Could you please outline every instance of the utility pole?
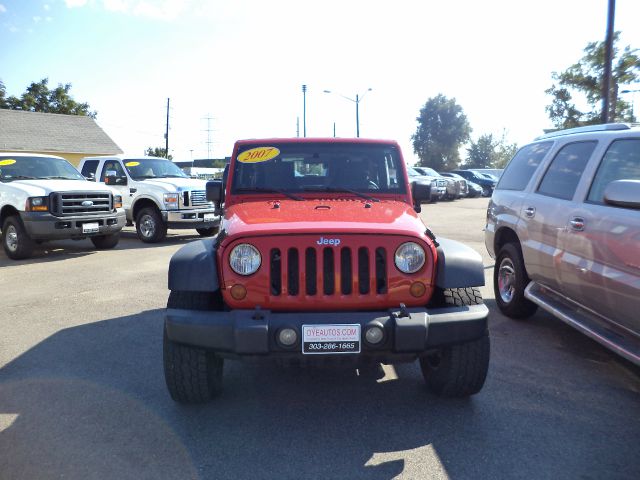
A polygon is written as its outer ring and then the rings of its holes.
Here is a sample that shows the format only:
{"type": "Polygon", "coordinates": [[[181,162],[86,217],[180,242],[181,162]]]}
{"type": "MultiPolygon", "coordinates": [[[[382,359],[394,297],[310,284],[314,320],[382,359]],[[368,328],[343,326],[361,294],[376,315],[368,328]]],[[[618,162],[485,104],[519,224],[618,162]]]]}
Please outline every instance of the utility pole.
{"type": "Polygon", "coordinates": [[[168,158],[169,152],[169,116],[170,100],[168,97],[167,101],[166,118],[165,144],[165,158],[168,158]]]}
{"type": "Polygon", "coordinates": [[[613,47],[614,24],[615,14],[615,0],[608,0],[607,32],[606,30],[605,48],[604,69],[602,89],[602,98],[603,100],[601,117],[602,123],[607,123],[612,119],[610,113],[611,108],[610,104],[611,98],[611,82],[613,47]]]}
{"type": "Polygon", "coordinates": [[[303,136],[306,137],[306,97],[307,85],[302,85],[303,99],[303,136]]]}

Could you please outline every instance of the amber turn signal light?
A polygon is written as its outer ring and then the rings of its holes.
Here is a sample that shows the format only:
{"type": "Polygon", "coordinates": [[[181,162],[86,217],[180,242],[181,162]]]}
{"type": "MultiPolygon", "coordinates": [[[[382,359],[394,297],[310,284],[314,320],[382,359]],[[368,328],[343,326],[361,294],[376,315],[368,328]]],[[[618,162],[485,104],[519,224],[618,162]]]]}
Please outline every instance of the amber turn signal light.
{"type": "Polygon", "coordinates": [[[421,282],[415,282],[411,284],[410,288],[410,292],[412,296],[416,297],[420,297],[424,295],[426,291],[426,286],[421,282]]]}
{"type": "Polygon", "coordinates": [[[242,300],[246,297],[247,293],[246,289],[243,285],[237,284],[231,288],[230,292],[232,297],[236,300],[242,300]]]}

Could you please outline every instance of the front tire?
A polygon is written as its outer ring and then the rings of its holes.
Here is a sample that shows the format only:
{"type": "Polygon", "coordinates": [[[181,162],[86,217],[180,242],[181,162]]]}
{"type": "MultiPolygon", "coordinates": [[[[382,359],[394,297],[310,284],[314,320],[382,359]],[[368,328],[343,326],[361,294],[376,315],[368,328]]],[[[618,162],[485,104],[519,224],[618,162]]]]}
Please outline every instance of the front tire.
{"type": "Polygon", "coordinates": [[[212,227],[208,228],[196,228],[196,231],[200,236],[207,237],[211,236],[218,232],[218,227],[212,227]]]}
{"type": "Polygon", "coordinates": [[[500,249],[495,262],[493,279],[496,303],[503,314],[511,318],[518,319],[528,318],[535,313],[537,309],[537,305],[525,298],[524,293],[526,287],[530,281],[526,271],[520,247],[513,243],[507,243],[500,249]]]}
{"type": "Polygon", "coordinates": [[[145,243],[156,243],[162,241],[166,236],[167,232],[167,228],[159,212],[156,208],[148,207],[142,209],[137,216],[136,221],[136,229],[138,237],[145,243]]]}
{"type": "Polygon", "coordinates": [[[35,245],[34,241],[28,235],[19,217],[15,216],[9,216],[4,222],[2,230],[2,240],[4,251],[9,258],[16,260],[27,258],[31,256],[35,245]]]}
{"type": "MultiPolygon", "coordinates": [[[[221,393],[222,387],[224,360],[205,349],[179,344],[170,340],[165,327],[163,335],[163,358],[165,381],[172,399],[177,402],[186,404],[203,403],[210,401],[221,393]]],[[[174,308],[198,310],[214,310],[220,308],[220,302],[215,294],[204,292],[171,291],[166,308],[174,308]]]]}
{"type": "Polygon", "coordinates": [[[114,248],[119,242],[119,234],[111,234],[109,235],[103,235],[91,237],[90,239],[96,249],[101,250],[114,248]]]}
{"type": "MultiPolygon", "coordinates": [[[[420,367],[428,390],[437,395],[448,397],[466,397],[478,393],[482,388],[487,376],[490,354],[490,340],[487,332],[480,338],[472,341],[445,347],[436,352],[420,358],[420,367]]],[[[476,305],[484,303],[479,288],[449,288],[436,291],[430,305],[442,307],[476,305]]]]}

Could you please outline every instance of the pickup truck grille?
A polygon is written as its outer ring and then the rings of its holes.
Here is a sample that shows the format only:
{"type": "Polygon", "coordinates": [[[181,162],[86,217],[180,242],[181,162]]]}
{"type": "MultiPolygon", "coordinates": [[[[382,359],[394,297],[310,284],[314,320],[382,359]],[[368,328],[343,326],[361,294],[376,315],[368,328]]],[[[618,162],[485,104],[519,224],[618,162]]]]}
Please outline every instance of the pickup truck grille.
{"type": "Polygon", "coordinates": [[[191,196],[190,200],[191,206],[206,206],[210,205],[206,198],[206,191],[195,190],[190,192],[190,196],[191,196]]]}
{"type": "Polygon", "coordinates": [[[50,198],[51,202],[51,215],[58,216],[97,215],[111,212],[113,209],[113,198],[111,193],[107,192],[56,192],[51,194],[50,198]]]}
{"type": "Polygon", "coordinates": [[[345,247],[340,249],[331,247],[321,248],[309,247],[301,251],[297,248],[282,249],[278,248],[271,249],[269,258],[270,278],[270,294],[279,297],[283,292],[283,285],[286,286],[287,295],[296,296],[301,294],[309,296],[320,295],[348,295],[355,294],[366,295],[372,292],[383,294],[387,292],[387,251],[383,248],[370,249],[366,246],[355,249],[345,247]],[[286,255],[286,268],[283,269],[283,255],[286,255]],[[301,268],[305,275],[301,276],[301,268]]]}
{"type": "Polygon", "coordinates": [[[437,180],[437,186],[440,187],[446,187],[447,185],[447,184],[445,180],[437,180]]]}

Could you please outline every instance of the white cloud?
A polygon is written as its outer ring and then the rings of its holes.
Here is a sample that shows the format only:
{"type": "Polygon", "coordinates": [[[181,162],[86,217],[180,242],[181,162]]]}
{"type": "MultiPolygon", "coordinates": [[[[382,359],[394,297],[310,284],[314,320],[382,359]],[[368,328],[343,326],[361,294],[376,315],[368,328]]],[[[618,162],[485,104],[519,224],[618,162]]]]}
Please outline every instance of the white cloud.
{"type": "Polygon", "coordinates": [[[33,19],[34,23],[39,23],[42,19],[42,17],[38,16],[34,16],[33,19]]]}
{"type": "Polygon", "coordinates": [[[109,11],[116,12],[129,13],[131,6],[130,7],[131,2],[128,0],[103,0],[103,4],[105,9],[109,11]]]}
{"type": "Polygon", "coordinates": [[[0,13],[4,13],[8,10],[6,8],[3,4],[0,4],[0,13]]]}
{"type": "Polygon", "coordinates": [[[43,8],[46,11],[50,11],[51,7],[49,6],[51,5],[45,4],[44,3],[43,8]]]}
{"type": "Polygon", "coordinates": [[[70,8],[81,7],[85,6],[88,2],[88,0],[64,0],[67,7],[70,8]]]}
{"type": "Polygon", "coordinates": [[[141,0],[135,6],[132,12],[136,15],[164,20],[171,20],[179,16],[185,9],[188,2],[185,0],[163,0],[159,1],[141,0]]]}

